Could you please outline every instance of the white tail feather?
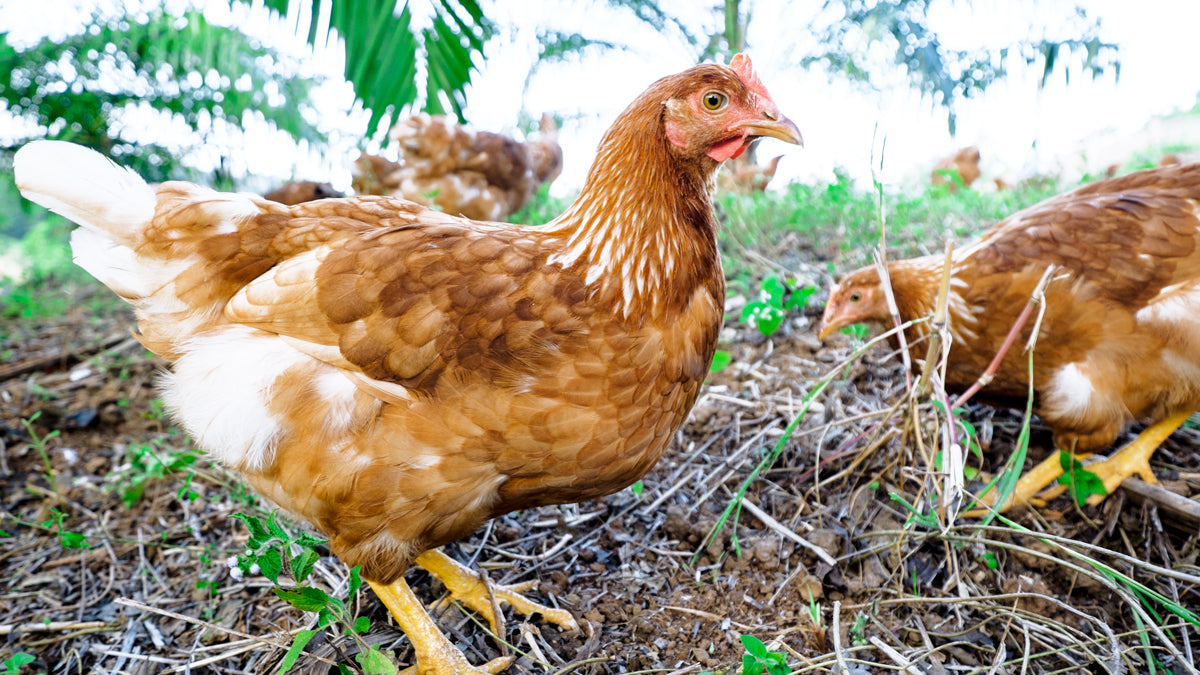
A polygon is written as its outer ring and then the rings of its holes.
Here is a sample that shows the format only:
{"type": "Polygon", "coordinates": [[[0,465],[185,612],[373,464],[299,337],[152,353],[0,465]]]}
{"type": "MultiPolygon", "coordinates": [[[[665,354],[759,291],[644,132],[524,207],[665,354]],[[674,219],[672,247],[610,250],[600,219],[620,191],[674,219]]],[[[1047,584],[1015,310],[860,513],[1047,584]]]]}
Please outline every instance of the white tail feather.
{"type": "Polygon", "coordinates": [[[122,244],[132,244],[153,216],[156,202],[155,192],[141,177],[131,170],[117,165],[99,153],[79,145],[61,141],[34,141],[21,148],[14,157],[14,171],[16,183],[23,196],[85,227],[106,233],[122,244]]]}

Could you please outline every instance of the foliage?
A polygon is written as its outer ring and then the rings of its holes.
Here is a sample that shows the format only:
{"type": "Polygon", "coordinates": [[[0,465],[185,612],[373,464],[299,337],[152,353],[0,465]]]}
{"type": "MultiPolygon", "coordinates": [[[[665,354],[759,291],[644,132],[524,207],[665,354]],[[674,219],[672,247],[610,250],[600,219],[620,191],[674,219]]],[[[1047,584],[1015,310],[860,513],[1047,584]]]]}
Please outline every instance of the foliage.
{"type": "Polygon", "coordinates": [[[751,635],[745,634],[739,636],[746,652],[743,656],[743,662],[742,675],[788,675],[792,670],[787,666],[786,659],[782,653],[768,650],[761,640],[751,635]]]}
{"type": "Polygon", "coordinates": [[[7,32],[0,32],[0,98],[10,112],[37,129],[36,135],[82,143],[113,157],[153,182],[179,176],[181,169],[175,158],[178,150],[145,140],[143,126],[147,108],[162,117],[180,122],[200,138],[198,146],[215,142],[215,132],[225,128],[241,130],[250,118],[261,118],[299,140],[319,142],[325,138],[311,120],[312,108],[307,102],[310,79],[294,75],[300,67],[233,28],[210,24],[200,12],[192,10],[175,17],[160,10],[135,16],[93,16],[89,29],[64,39],[46,38],[29,47],[13,45],[7,32]]]}
{"type": "MultiPolygon", "coordinates": [[[[231,575],[240,580],[245,574],[262,574],[274,584],[273,593],[297,609],[318,614],[318,628],[324,629],[335,623],[343,626],[359,645],[360,650],[355,658],[364,673],[390,675],[398,672],[390,656],[372,645],[368,645],[359,637],[371,628],[368,617],[354,617],[348,608],[353,604],[362,583],[359,566],[351,569],[346,600],[337,598],[314,586],[304,585],[319,558],[316,548],[327,544],[324,540],[306,533],[293,534],[272,515],[265,521],[257,516],[238,513],[232,516],[243,522],[251,532],[245,553],[229,560],[231,575]],[[285,587],[279,584],[278,578],[286,569],[297,585],[285,587]]],[[[303,649],[316,634],[318,630],[301,630],[296,635],[291,647],[281,662],[279,673],[287,673],[298,659],[303,649]]]]}
{"type": "Polygon", "coordinates": [[[730,352],[725,350],[715,350],[712,362],[710,365],[710,372],[719,372],[730,365],[732,361],[732,356],[730,352]]]}
{"type": "Polygon", "coordinates": [[[22,667],[35,661],[35,656],[22,652],[17,652],[0,664],[4,667],[3,675],[18,675],[22,667]]]}
{"type": "MultiPolygon", "coordinates": [[[[832,183],[791,183],[782,190],[748,195],[719,194],[716,202],[722,223],[719,244],[727,275],[736,281],[740,275],[761,276],[753,260],[765,256],[788,268],[802,260],[825,257],[841,267],[869,263],[871,250],[878,241],[876,192],[858,187],[845,171],[837,169],[832,183]]],[[[904,258],[938,248],[945,237],[961,240],[972,237],[1015,212],[1069,188],[1052,179],[1026,181],[1009,190],[984,192],[966,188],[951,192],[944,186],[928,186],[918,190],[885,190],[882,203],[889,222],[889,254],[904,258]]]]}
{"type": "Polygon", "coordinates": [[[522,208],[509,216],[508,222],[531,225],[542,225],[551,221],[567,209],[574,200],[576,195],[572,195],[567,198],[559,198],[549,195],[549,184],[542,184],[522,208]]]}
{"type": "Polygon", "coordinates": [[[753,324],[764,335],[769,336],[779,328],[786,316],[788,311],[803,307],[818,290],[816,286],[807,286],[794,290],[790,288],[776,275],[769,275],[764,278],[759,290],[758,299],[747,303],[740,316],[741,322],[753,324]]]}
{"type": "Polygon", "coordinates": [[[66,515],[56,507],[50,507],[50,517],[41,523],[41,527],[50,529],[55,532],[62,547],[67,549],[84,548],[89,548],[86,536],[80,533],[67,530],[64,525],[66,515]]]}
{"type": "Polygon", "coordinates": [[[947,110],[948,127],[952,135],[956,129],[955,106],[959,100],[979,94],[1006,76],[1010,56],[1022,59],[1028,64],[1040,63],[1042,67],[1041,87],[1060,69],[1069,80],[1072,56],[1086,74],[1096,77],[1111,70],[1119,76],[1118,45],[1101,40],[1099,22],[1089,18],[1082,7],[1076,6],[1070,16],[1058,21],[1042,20],[1042,25],[1059,25],[1063,31],[1059,36],[1023,40],[1000,48],[977,47],[958,49],[950,47],[928,19],[934,0],[824,0],[824,11],[837,18],[814,32],[822,50],[801,60],[805,68],[822,63],[830,70],[855,81],[877,85],[883,73],[899,65],[907,72],[909,85],[947,110]],[[892,54],[891,63],[879,63],[873,57],[881,51],[892,54]]]}
{"type": "Polygon", "coordinates": [[[181,449],[166,448],[161,439],[154,439],[151,443],[132,444],[126,448],[125,463],[113,473],[109,482],[109,488],[118,491],[126,508],[132,508],[144,492],[146,486],[176,473],[184,471],[193,466],[200,455],[200,451],[189,446],[181,449]]]}
{"type": "Polygon", "coordinates": [[[1086,505],[1088,497],[1093,495],[1106,496],[1107,491],[1100,477],[1094,473],[1087,470],[1077,457],[1067,452],[1059,451],[1059,457],[1060,465],[1064,473],[1056,480],[1059,484],[1068,486],[1069,490],[1079,506],[1086,505]]]}
{"type": "MultiPolygon", "coordinates": [[[[475,0],[440,0],[428,4],[429,16],[414,16],[413,6],[424,9],[420,4],[389,0],[307,0],[311,13],[304,15],[297,29],[313,47],[341,37],[345,54],[345,76],[363,106],[371,111],[366,131],[368,137],[383,136],[384,124],[419,103],[426,113],[452,113],[462,120],[467,87],[486,43],[495,33],[494,25],[475,0]],[[329,34],[320,34],[316,19],[325,7],[329,12],[329,34]]],[[[288,13],[289,0],[265,0],[265,5],[281,16],[288,13]]]]}
{"type": "MultiPolygon", "coordinates": [[[[68,242],[72,224],[35,206],[36,213],[28,223],[30,228],[19,241],[0,236],[0,257],[18,265],[22,270],[16,279],[0,275],[0,317],[16,317],[36,319],[63,315],[73,305],[82,305],[93,311],[109,312],[124,303],[73,263],[68,242]]],[[[6,201],[0,193],[0,211],[6,201]]]]}

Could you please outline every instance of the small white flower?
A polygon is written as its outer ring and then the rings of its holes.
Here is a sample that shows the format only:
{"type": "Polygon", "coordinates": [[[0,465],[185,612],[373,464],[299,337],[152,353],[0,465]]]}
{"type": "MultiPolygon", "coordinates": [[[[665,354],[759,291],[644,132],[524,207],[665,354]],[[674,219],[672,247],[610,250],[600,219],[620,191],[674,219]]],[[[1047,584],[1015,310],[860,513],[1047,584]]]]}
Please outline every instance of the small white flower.
{"type": "Polygon", "coordinates": [[[242,570],[238,567],[234,567],[230,568],[229,573],[231,578],[232,578],[236,581],[242,581],[244,577],[242,570]]]}
{"type": "Polygon", "coordinates": [[[256,575],[260,573],[260,569],[259,564],[255,563],[250,566],[248,570],[250,574],[256,575]]]}
{"type": "Polygon", "coordinates": [[[239,560],[238,556],[229,556],[226,561],[226,566],[230,568],[235,568],[239,565],[239,560]]]}

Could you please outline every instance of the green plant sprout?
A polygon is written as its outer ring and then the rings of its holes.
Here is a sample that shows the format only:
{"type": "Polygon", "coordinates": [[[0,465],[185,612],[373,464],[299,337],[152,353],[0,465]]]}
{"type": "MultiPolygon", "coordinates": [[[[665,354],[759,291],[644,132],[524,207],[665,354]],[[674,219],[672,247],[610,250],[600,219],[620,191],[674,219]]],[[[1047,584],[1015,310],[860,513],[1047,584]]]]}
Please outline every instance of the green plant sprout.
{"type": "Polygon", "coordinates": [[[806,286],[792,292],[777,275],[768,275],[763,281],[759,291],[759,299],[748,303],[743,309],[740,318],[741,322],[753,324],[764,335],[770,336],[780,327],[788,311],[803,307],[817,291],[816,286],[806,286]]]}
{"type": "Polygon", "coordinates": [[[84,535],[79,533],[66,530],[63,525],[63,520],[67,516],[56,507],[50,509],[51,517],[42,523],[41,526],[55,531],[62,546],[67,549],[82,548],[86,548],[89,546],[84,535]]]}
{"type": "Polygon", "coordinates": [[[739,637],[746,651],[742,659],[743,664],[742,675],[788,675],[792,670],[787,666],[786,659],[782,653],[768,650],[761,640],[751,635],[744,634],[739,637]]]}
{"type": "Polygon", "coordinates": [[[729,351],[721,350],[716,350],[714,354],[712,362],[710,366],[710,372],[714,373],[719,372],[728,366],[732,361],[732,356],[729,351]]]}
{"type": "MultiPolygon", "coordinates": [[[[161,438],[156,438],[150,443],[127,446],[124,465],[111,474],[111,484],[110,488],[119,492],[121,500],[127,508],[132,508],[141,497],[147,485],[193,466],[200,456],[200,451],[189,446],[181,449],[165,448],[161,438]]],[[[180,499],[195,499],[195,493],[185,486],[178,494],[180,499]]]]}
{"type": "Polygon", "coordinates": [[[316,547],[325,545],[327,541],[304,532],[294,535],[282,526],[273,513],[268,519],[236,512],[232,517],[242,521],[251,532],[245,553],[229,559],[230,575],[239,580],[247,574],[261,574],[274,584],[273,592],[284,601],[302,611],[315,612],[318,617],[318,630],[305,629],[297,633],[289,650],[281,662],[279,674],[287,673],[295,664],[307,644],[318,632],[335,623],[344,626],[361,649],[354,657],[362,671],[370,675],[393,675],[398,672],[392,656],[363,641],[361,635],[371,629],[368,617],[354,617],[348,609],[363,584],[358,565],[350,570],[347,596],[345,600],[331,596],[320,588],[304,585],[319,557],[316,547]],[[295,587],[280,587],[277,579],[286,567],[296,583],[295,587]]]}
{"type": "Polygon", "coordinates": [[[18,675],[22,667],[31,663],[35,660],[35,656],[22,652],[16,652],[14,655],[2,662],[4,669],[4,675],[18,675]]]}
{"type": "Polygon", "coordinates": [[[1085,505],[1088,498],[1093,495],[1104,496],[1108,494],[1103,482],[1098,475],[1087,470],[1077,457],[1065,451],[1059,451],[1059,459],[1063,474],[1056,480],[1059,484],[1068,486],[1070,492],[1079,506],[1085,505]]]}

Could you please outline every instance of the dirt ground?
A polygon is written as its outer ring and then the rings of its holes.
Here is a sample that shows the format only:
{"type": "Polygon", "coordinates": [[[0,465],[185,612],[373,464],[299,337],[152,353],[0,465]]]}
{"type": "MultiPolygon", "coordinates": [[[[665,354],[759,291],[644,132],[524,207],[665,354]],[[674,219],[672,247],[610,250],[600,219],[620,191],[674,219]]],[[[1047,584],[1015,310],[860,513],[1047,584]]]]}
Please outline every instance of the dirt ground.
{"type": "MultiPolygon", "coordinates": [[[[734,362],[714,375],[677,441],[636,492],[630,488],[600,501],[509,514],[446,551],[500,583],[538,580],[537,599],[568,609],[585,627],[576,635],[507,610],[502,643],[488,636],[485,624],[452,602],[436,616],[443,629],[476,665],[506,653],[518,656],[510,673],[742,672],[744,633],[757,637],[800,673],[1194,673],[1200,632],[1170,608],[1200,609],[1195,500],[1200,491],[1200,436],[1190,428],[1176,433],[1153,460],[1165,488],[1186,498],[1181,510],[1160,494],[1119,490],[1098,507],[1077,507],[1065,496],[1036,511],[1013,513],[1011,524],[947,517],[929,505],[945,482],[930,466],[939,431],[935,407],[907,404],[904,373],[883,346],[847,362],[854,344],[846,335],[818,343],[815,304],[768,339],[741,325],[727,326],[722,339],[734,362]],[[745,484],[738,520],[714,527],[745,484]],[[829,384],[802,414],[805,396],[830,372],[829,384]]],[[[231,577],[226,559],[243,551],[249,532],[232,514],[270,512],[230,474],[196,453],[162,413],[153,382],[163,365],[129,337],[129,315],[93,316],[77,298],[72,311],[51,320],[5,320],[0,334],[0,663],[19,652],[36,657],[20,673],[275,673],[296,630],[315,627],[316,618],[281,601],[262,576],[231,577]]],[[[999,471],[1011,454],[1022,413],[971,405],[965,416],[978,432],[984,471],[999,471]]],[[[359,672],[356,640],[335,627],[314,638],[292,672],[359,672]]],[[[368,589],[349,608],[372,621],[366,641],[394,654],[400,666],[413,662],[408,642],[368,589]]],[[[348,571],[325,550],[310,582],[344,598],[348,571]]],[[[407,577],[419,595],[432,604],[443,590],[419,569],[407,577]]],[[[1050,437],[1034,419],[1029,465],[1045,456],[1050,437]]]]}

